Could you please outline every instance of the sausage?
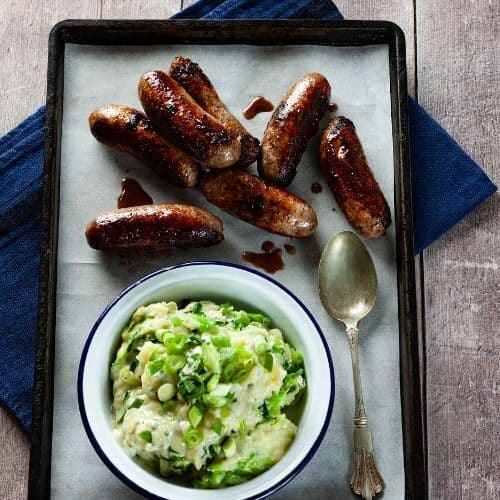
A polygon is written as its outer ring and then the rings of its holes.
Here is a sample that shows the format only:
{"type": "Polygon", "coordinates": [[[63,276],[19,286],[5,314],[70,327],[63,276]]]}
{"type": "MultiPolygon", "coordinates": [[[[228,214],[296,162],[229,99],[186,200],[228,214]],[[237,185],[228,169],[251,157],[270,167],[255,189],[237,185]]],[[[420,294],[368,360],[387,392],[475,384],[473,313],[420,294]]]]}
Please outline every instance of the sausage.
{"type": "Polygon", "coordinates": [[[204,110],[213,116],[222,123],[231,134],[239,137],[241,145],[241,156],[236,166],[244,167],[249,165],[257,159],[259,152],[259,140],[251,135],[243,126],[220,99],[214,87],[199,65],[188,58],[184,57],[176,57],[172,62],[169,71],[170,76],[179,83],[204,110]]]}
{"type": "Polygon", "coordinates": [[[333,118],[323,133],[320,145],[320,160],[323,171],[327,178],[328,183],[339,205],[343,211],[348,221],[361,235],[369,238],[385,234],[391,223],[391,213],[387,202],[368,164],[359,139],[356,133],[354,124],[348,119],[342,116],[338,116],[333,118]]]}
{"type": "Polygon", "coordinates": [[[162,178],[181,187],[193,187],[197,184],[199,175],[199,166],[196,161],[157,133],[149,119],[142,113],[134,108],[118,105],[109,104],[99,107],[89,115],[89,123],[91,132],[98,141],[116,150],[130,154],[144,163],[152,169],[162,178]]]}
{"type": "Polygon", "coordinates": [[[186,91],[169,75],[160,71],[154,71],[143,74],[140,79],[139,86],[139,97],[146,113],[159,132],[196,159],[207,166],[217,168],[224,168],[232,165],[238,161],[241,155],[241,145],[237,136],[232,136],[229,132],[219,121],[202,109],[186,91]]]}
{"type": "Polygon", "coordinates": [[[275,109],[268,124],[263,137],[261,147],[261,152],[258,162],[259,175],[269,181],[280,186],[288,186],[296,175],[297,166],[304,152],[309,139],[317,132],[320,120],[328,108],[331,90],[328,80],[322,75],[318,73],[308,73],[297,81],[287,92],[283,99],[275,109]]]}
{"type": "Polygon", "coordinates": [[[317,217],[314,209],[298,196],[278,187],[269,185],[257,176],[243,170],[236,168],[222,171],[213,171],[202,174],[201,183],[201,189],[207,200],[234,216],[267,231],[289,237],[306,237],[311,235],[317,227],[317,217]]]}
{"type": "Polygon", "coordinates": [[[86,229],[86,236],[88,244],[93,248],[99,250],[133,252],[144,250],[166,250],[174,248],[206,247],[220,243],[223,239],[223,225],[219,218],[208,211],[194,206],[175,204],[164,204],[162,205],[147,205],[125,208],[99,214],[96,218],[90,221],[86,229]]]}

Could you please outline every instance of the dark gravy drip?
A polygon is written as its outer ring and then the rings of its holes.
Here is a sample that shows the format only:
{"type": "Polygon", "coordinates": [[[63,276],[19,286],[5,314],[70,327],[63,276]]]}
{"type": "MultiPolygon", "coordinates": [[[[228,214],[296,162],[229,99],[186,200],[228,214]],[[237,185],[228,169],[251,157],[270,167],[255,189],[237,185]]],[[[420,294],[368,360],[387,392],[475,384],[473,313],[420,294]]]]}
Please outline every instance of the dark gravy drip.
{"type": "Polygon", "coordinates": [[[338,109],[338,105],[336,103],[332,103],[328,105],[328,110],[332,112],[336,112],[338,109]]]}
{"type": "Polygon", "coordinates": [[[131,178],[124,178],[122,181],[122,190],[117,203],[118,208],[125,208],[134,206],[147,205],[152,204],[153,201],[149,194],[145,192],[140,184],[135,180],[131,178]]]}
{"type": "Polygon", "coordinates": [[[274,105],[268,100],[262,96],[258,96],[244,109],[243,114],[244,117],[249,120],[254,118],[258,114],[264,112],[269,112],[274,109],[274,105]]]}
{"type": "Polygon", "coordinates": [[[317,182],[314,182],[311,186],[311,191],[316,194],[318,194],[322,192],[322,188],[323,189],[321,184],[317,182]]]}
{"type": "Polygon", "coordinates": [[[282,250],[279,248],[275,248],[268,252],[260,253],[248,251],[243,252],[243,259],[257,267],[262,269],[271,274],[274,274],[280,271],[284,268],[284,262],[282,258],[282,250]]]}
{"type": "Polygon", "coordinates": [[[296,253],[296,247],[293,245],[285,243],[284,246],[285,250],[288,254],[293,255],[296,253]]]}
{"type": "Polygon", "coordinates": [[[274,250],[275,247],[273,242],[271,241],[264,241],[261,246],[261,250],[264,252],[269,252],[273,250],[274,250]]]}

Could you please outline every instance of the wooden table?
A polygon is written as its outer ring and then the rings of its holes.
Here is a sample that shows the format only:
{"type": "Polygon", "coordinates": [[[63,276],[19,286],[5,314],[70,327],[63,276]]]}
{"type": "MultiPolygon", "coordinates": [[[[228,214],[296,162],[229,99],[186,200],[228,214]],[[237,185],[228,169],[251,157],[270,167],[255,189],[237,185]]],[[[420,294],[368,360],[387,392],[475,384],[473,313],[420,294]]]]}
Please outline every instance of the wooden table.
{"type": "MultiPolygon", "coordinates": [[[[430,484],[432,499],[452,499],[491,500],[500,498],[500,441],[498,437],[500,361],[499,309],[500,299],[499,249],[500,245],[499,196],[495,195],[418,258],[416,263],[423,280],[425,292],[424,308],[426,323],[427,406],[430,484]]],[[[500,182],[499,149],[500,124],[499,85],[499,48],[500,2],[488,0],[452,0],[437,2],[433,0],[338,0],[337,5],[348,19],[385,19],[397,23],[405,31],[410,92],[462,145],[496,182],[500,182]]],[[[2,62],[0,72],[0,134],[5,133],[44,102],[47,37],[52,25],[65,18],[166,18],[193,2],[177,0],[54,0],[50,1],[4,0],[0,4],[0,22],[2,62]]],[[[0,408],[0,440],[4,451],[0,456],[0,498],[19,499],[26,497],[29,452],[29,440],[5,411],[0,408]]]]}

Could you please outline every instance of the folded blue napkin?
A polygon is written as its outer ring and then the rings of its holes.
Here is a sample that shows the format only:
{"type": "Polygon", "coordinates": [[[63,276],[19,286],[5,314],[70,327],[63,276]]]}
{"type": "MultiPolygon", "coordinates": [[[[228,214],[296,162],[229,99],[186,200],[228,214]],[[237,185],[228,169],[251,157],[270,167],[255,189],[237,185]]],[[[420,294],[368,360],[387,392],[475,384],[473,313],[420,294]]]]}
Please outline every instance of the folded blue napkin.
{"type": "MultiPolygon", "coordinates": [[[[3,299],[0,303],[2,318],[0,334],[0,401],[16,418],[27,433],[31,427],[31,415],[39,262],[41,194],[42,182],[45,112],[41,107],[37,112],[0,140],[0,188],[1,198],[0,229],[1,247],[0,262],[2,277],[1,288],[3,299]]],[[[417,103],[409,101],[415,235],[415,253],[420,252],[444,233],[497,189],[483,172],[460,147],[417,103]]],[[[340,12],[330,0],[201,0],[173,17],[179,19],[258,19],[283,18],[342,19],[340,12]]]]}

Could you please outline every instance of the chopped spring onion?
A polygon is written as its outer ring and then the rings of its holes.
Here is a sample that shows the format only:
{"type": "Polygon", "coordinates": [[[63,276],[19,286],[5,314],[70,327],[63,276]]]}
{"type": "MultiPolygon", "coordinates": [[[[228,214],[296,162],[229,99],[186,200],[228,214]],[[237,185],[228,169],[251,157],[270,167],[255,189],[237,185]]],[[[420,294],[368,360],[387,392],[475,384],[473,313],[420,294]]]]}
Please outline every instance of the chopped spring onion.
{"type": "Polygon", "coordinates": [[[225,397],[221,396],[215,396],[208,394],[204,394],[202,397],[203,401],[207,406],[215,408],[220,408],[226,405],[228,401],[225,397]]]}
{"type": "Polygon", "coordinates": [[[220,419],[217,419],[214,424],[213,428],[215,432],[219,435],[220,435],[223,433],[224,429],[224,425],[220,419]]]}
{"type": "Polygon", "coordinates": [[[215,374],[211,376],[206,386],[207,388],[207,392],[212,393],[215,389],[217,386],[219,382],[219,374],[215,374]]]}
{"type": "Polygon", "coordinates": [[[200,410],[198,406],[194,405],[189,409],[188,414],[188,418],[190,423],[193,428],[196,428],[200,423],[203,418],[203,414],[201,410],[200,410]]]}
{"type": "Polygon", "coordinates": [[[204,366],[213,373],[220,373],[220,366],[218,353],[216,347],[211,344],[202,344],[202,358],[204,366]]]}
{"type": "Polygon", "coordinates": [[[239,424],[239,434],[241,438],[247,434],[247,425],[245,420],[241,420],[239,424]]]}
{"type": "Polygon", "coordinates": [[[186,376],[180,378],[178,384],[178,389],[180,393],[183,397],[193,399],[201,397],[206,391],[206,386],[200,378],[196,376],[186,376]]]}
{"type": "Polygon", "coordinates": [[[191,448],[196,447],[203,442],[203,433],[200,431],[196,429],[189,429],[183,436],[183,441],[187,446],[191,448]]]}
{"type": "Polygon", "coordinates": [[[183,334],[177,334],[177,335],[165,337],[164,344],[166,349],[169,354],[178,354],[184,352],[187,346],[189,339],[187,335],[183,334]]]}
{"type": "Polygon", "coordinates": [[[235,455],[236,451],[236,444],[234,438],[230,437],[225,440],[226,441],[222,444],[225,456],[229,458],[230,457],[235,455]]]}
{"type": "Polygon", "coordinates": [[[233,380],[236,373],[236,364],[232,362],[228,362],[230,363],[227,363],[223,370],[222,374],[223,376],[223,380],[227,381],[231,381],[233,380]]]}
{"type": "Polygon", "coordinates": [[[139,365],[139,360],[136,358],[134,358],[130,365],[130,371],[134,372],[136,367],[139,365]]]}
{"type": "Polygon", "coordinates": [[[177,354],[174,354],[167,356],[167,357],[164,363],[163,371],[169,375],[173,375],[180,371],[183,367],[186,362],[185,356],[177,354]]]}
{"type": "Polygon", "coordinates": [[[152,434],[150,430],[144,430],[138,433],[138,435],[145,441],[149,443],[152,443],[152,434]]]}
{"type": "Polygon", "coordinates": [[[157,359],[150,361],[147,363],[147,367],[149,371],[150,374],[153,375],[159,371],[163,369],[164,362],[164,358],[157,358],[157,359]]]}
{"type": "Polygon", "coordinates": [[[268,352],[264,354],[264,360],[263,364],[264,368],[268,371],[271,371],[273,367],[274,359],[272,353],[268,352]]]}
{"type": "Polygon", "coordinates": [[[173,326],[178,327],[179,327],[183,326],[183,322],[181,318],[177,317],[173,317],[171,320],[173,326]]]}
{"type": "Polygon", "coordinates": [[[216,328],[216,323],[213,321],[208,319],[205,315],[201,314],[193,314],[193,318],[198,322],[199,326],[198,330],[201,332],[206,332],[212,330],[216,328]]]}
{"type": "Polygon", "coordinates": [[[234,377],[234,381],[239,383],[240,382],[241,382],[247,377],[249,373],[249,369],[245,368],[239,369],[236,373],[234,377]]]}
{"type": "Polygon", "coordinates": [[[233,384],[218,384],[214,390],[210,391],[210,395],[216,396],[220,396],[224,397],[228,395],[231,389],[232,385],[233,384]]]}
{"type": "Polygon", "coordinates": [[[303,366],[303,357],[301,353],[297,351],[293,351],[292,354],[292,362],[295,366],[299,367],[303,366]]]}
{"type": "Polygon", "coordinates": [[[162,403],[162,407],[163,411],[167,411],[171,410],[174,406],[174,402],[172,400],[168,400],[163,402],[162,403]]]}
{"type": "Polygon", "coordinates": [[[172,333],[170,330],[166,329],[159,329],[155,331],[155,335],[156,339],[160,342],[163,342],[163,339],[166,333],[167,334],[172,333]]]}
{"type": "Polygon", "coordinates": [[[267,344],[263,336],[258,336],[260,337],[256,338],[254,346],[256,354],[261,355],[265,353],[268,349],[267,344]]]}
{"type": "Polygon", "coordinates": [[[202,313],[203,309],[203,307],[201,303],[199,302],[197,302],[193,304],[192,308],[192,312],[196,314],[198,314],[202,313]]]}
{"type": "Polygon", "coordinates": [[[133,402],[129,407],[130,408],[139,408],[144,402],[144,400],[139,398],[136,398],[133,402]]]}
{"type": "Polygon", "coordinates": [[[229,337],[224,335],[220,335],[212,337],[212,341],[213,345],[219,348],[224,348],[231,347],[231,342],[229,337]]]}

